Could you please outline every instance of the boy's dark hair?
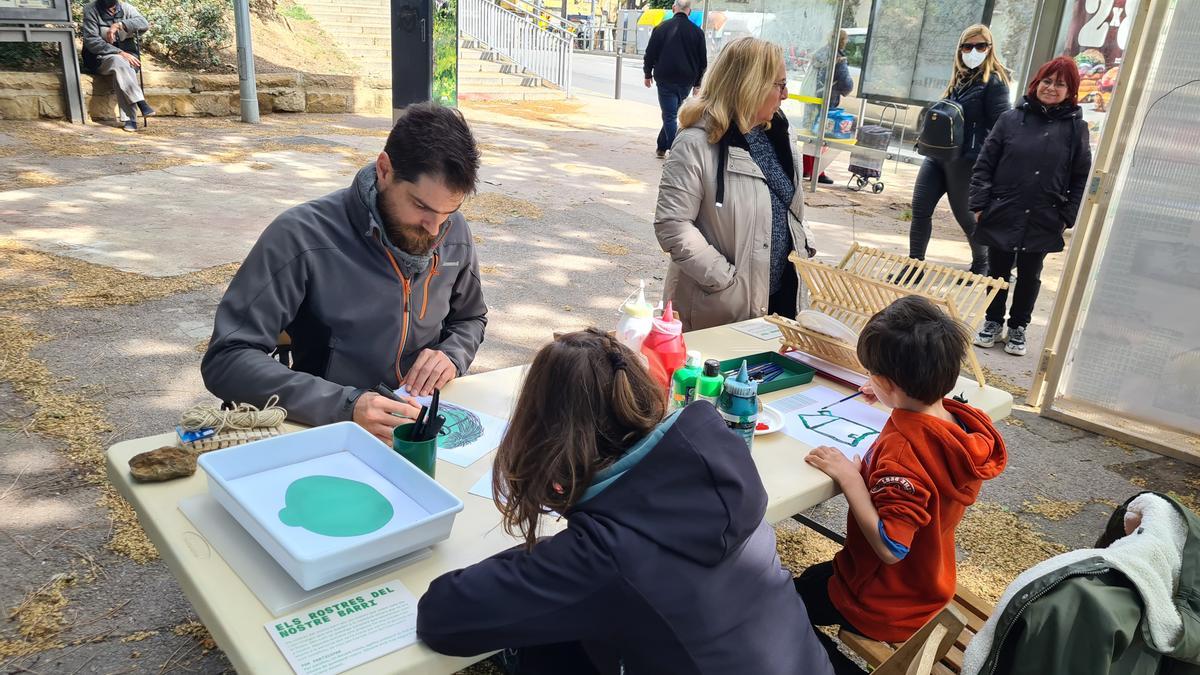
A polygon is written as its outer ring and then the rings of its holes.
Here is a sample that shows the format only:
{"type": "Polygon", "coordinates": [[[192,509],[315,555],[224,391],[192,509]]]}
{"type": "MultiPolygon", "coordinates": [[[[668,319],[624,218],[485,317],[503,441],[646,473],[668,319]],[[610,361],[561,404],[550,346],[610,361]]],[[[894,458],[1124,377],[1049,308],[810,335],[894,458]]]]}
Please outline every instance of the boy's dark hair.
{"type": "Polygon", "coordinates": [[[384,150],[390,160],[397,181],[417,182],[423,174],[438,177],[452,190],[467,194],[475,192],[480,156],[475,140],[463,115],[456,109],[445,107],[429,102],[409,106],[395,124],[387,139],[384,150]]]}
{"type": "Polygon", "coordinates": [[[863,366],[873,374],[888,378],[910,397],[926,404],[932,404],[941,399],[955,387],[968,346],[969,333],[961,323],[953,319],[925,298],[913,295],[900,298],[873,316],[861,332],[857,346],[857,355],[863,366]]]}

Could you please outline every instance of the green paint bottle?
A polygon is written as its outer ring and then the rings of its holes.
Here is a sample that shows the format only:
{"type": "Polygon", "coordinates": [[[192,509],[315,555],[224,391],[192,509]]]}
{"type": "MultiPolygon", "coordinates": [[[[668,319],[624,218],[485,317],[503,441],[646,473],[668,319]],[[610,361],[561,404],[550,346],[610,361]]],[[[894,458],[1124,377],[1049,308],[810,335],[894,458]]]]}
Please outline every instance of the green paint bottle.
{"type": "Polygon", "coordinates": [[[722,388],[723,379],[720,373],[720,362],[715,359],[710,359],[704,362],[703,369],[697,381],[696,400],[706,400],[716,407],[722,388]]]}
{"type": "Polygon", "coordinates": [[[725,380],[722,392],[718,400],[717,409],[729,428],[742,437],[748,448],[752,448],[753,440],[758,418],[757,383],[749,378],[747,363],[743,361],[739,372],[725,380]]]}
{"type": "Polygon", "coordinates": [[[674,408],[680,409],[695,400],[697,381],[701,373],[702,356],[700,352],[695,350],[688,350],[684,367],[676,371],[672,377],[672,403],[674,408]]]}

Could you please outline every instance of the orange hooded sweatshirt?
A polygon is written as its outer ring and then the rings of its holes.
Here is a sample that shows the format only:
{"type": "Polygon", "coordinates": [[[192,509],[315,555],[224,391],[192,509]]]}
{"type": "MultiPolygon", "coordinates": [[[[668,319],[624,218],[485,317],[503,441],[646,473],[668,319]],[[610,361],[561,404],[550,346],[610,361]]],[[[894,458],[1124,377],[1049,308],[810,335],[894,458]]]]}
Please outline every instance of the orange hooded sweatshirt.
{"type": "Polygon", "coordinates": [[[880,519],[880,528],[885,542],[901,560],[893,565],[883,564],[850,514],[844,548],[834,557],[834,573],[828,588],[831,602],[853,626],[869,638],[891,642],[905,641],[953,598],[956,586],[955,530],[967,507],[975,501],[983,480],[994,478],[1005,469],[1007,454],[1003,439],[984,412],[946,398],[944,408],[958,419],[962,426],[929,415],[895,409],[862,465],[862,473],[880,519]]]}

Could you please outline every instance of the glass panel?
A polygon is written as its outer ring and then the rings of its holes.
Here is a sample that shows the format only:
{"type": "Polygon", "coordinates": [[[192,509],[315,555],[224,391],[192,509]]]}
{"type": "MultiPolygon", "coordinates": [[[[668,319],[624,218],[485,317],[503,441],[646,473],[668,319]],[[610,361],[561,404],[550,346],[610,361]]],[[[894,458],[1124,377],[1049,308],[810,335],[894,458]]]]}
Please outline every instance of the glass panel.
{"type": "Polygon", "coordinates": [[[728,41],[747,35],[770,40],[783,48],[788,78],[789,101],[785,102],[783,109],[797,133],[811,133],[816,121],[829,74],[829,48],[840,0],[755,0],[748,2],[733,0],[709,0],[709,19],[705,23],[710,63],[728,41]]]}
{"type": "MultiPolygon", "coordinates": [[[[1033,73],[1024,73],[1024,65],[1028,52],[1030,33],[1030,27],[1034,25],[1038,0],[996,0],[993,10],[991,26],[998,56],[1003,64],[1010,69],[1012,76],[1011,92],[1014,101],[1019,99],[1033,73]]],[[[1032,64],[1035,70],[1041,64],[1032,64]]]]}
{"type": "Polygon", "coordinates": [[[52,9],[56,6],[54,0],[0,0],[0,11],[11,8],[20,9],[52,9]]]}
{"type": "Polygon", "coordinates": [[[434,25],[433,101],[444,106],[457,106],[458,46],[458,29],[457,0],[440,0],[435,6],[434,25]]]}
{"type": "Polygon", "coordinates": [[[967,26],[980,22],[988,0],[876,0],[873,10],[861,91],[867,98],[881,98],[907,102],[932,102],[940,99],[949,81],[960,34],[967,26]]]}
{"type": "Polygon", "coordinates": [[[1196,187],[1200,182],[1200,135],[1195,122],[1200,99],[1200,59],[1177,57],[1189,54],[1200,35],[1200,2],[1177,3],[1166,23],[1166,33],[1149,76],[1131,141],[1124,143],[1124,154],[1104,224],[1104,239],[1084,299],[1084,313],[1074,346],[1070,349],[1061,393],[1067,398],[1166,427],[1200,434],[1200,222],[1195,213],[1196,187]]]}
{"type": "Polygon", "coordinates": [[[1061,53],[1076,60],[1081,75],[1080,102],[1092,133],[1093,144],[1098,140],[1109,104],[1114,94],[1132,23],[1131,16],[1136,10],[1138,0],[1068,0],[1058,42],[1061,53]]]}
{"type": "Polygon", "coordinates": [[[42,22],[66,22],[71,20],[69,8],[65,0],[0,0],[0,21],[14,21],[35,23],[42,22]]]}

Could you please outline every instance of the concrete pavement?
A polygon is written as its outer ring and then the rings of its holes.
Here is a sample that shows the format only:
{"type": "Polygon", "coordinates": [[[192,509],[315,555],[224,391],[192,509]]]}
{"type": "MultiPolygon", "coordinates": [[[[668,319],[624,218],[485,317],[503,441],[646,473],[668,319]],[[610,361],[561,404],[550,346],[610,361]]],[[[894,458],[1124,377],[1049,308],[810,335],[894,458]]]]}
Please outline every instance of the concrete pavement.
{"type": "MultiPolygon", "coordinates": [[[[0,299],[0,448],[0,606],[21,609],[0,631],[0,672],[171,671],[222,672],[229,663],[204,640],[186,601],[161,561],[142,560],[132,523],[94,476],[98,452],[116,441],[162,432],[195,402],[212,401],[199,380],[198,361],[230,269],[211,266],[238,262],[270,219],[292,204],[341,187],[381,149],[389,120],[354,116],[275,115],[254,128],[229,120],[161,119],[145,134],[45,123],[0,123],[0,299]]],[[[520,364],[558,328],[614,324],[617,304],[644,277],[657,296],[666,262],[652,234],[653,212],[661,166],[651,148],[659,123],[656,105],[587,95],[568,102],[474,104],[465,111],[480,140],[485,164],[479,194],[464,207],[480,252],[484,286],[491,310],[488,335],[473,370],[520,364]]],[[[1001,427],[1010,449],[1010,469],[987,486],[960,540],[965,577],[988,595],[1020,569],[1060,548],[1089,545],[1114,505],[1142,488],[1175,492],[1195,505],[1200,470],[1017,410],[1001,427]]],[[[901,251],[907,246],[907,204],[916,168],[887,164],[883,195],[849,194],[839,185],[806,198],[822,259],[836,262],[852,240],[901,251]]],[[[930,258],[965,266],[968,250],[944,208],[937,215],[930,258]]],[[[991,351],[981,358],[1009,384],[1021,387],[1034,362],[991,351]]],[[[1058,257],[1051,256],[1037,315],[1043,317],[1056,289],[1058,257]]],[[[836,499],[813,514],[840,529],[844,508],[836,499]]],[[[847,178],[843,156],[829,171],[837,181],[847,178]]],[[[781,544],[787,564],[803,560],[781,544]]]]}

